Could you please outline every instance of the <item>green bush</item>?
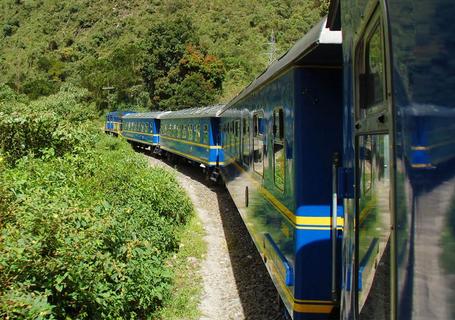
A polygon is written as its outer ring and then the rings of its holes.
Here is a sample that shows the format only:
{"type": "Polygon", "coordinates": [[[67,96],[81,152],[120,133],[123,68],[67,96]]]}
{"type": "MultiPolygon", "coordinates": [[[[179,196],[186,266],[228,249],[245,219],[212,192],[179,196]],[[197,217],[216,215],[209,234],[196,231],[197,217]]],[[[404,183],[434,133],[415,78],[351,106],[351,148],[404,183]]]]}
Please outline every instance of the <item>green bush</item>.
{"type": "Polygon", "coordinates": [[[0,91],[6,99],[0,105],[0,149],[4,154],[5,160],[9,163],[13,163],[22,157],[31,153],[41,157],[45,152],[52,155],[61,156],[68,152],[72,152],[89,147],[92,135],[89,129],[94,126],[86,121],[94,119],[94,105],[84,105],[86,91],[66,86],[57,94],[28,103],[20,100],[5,89],[0,91]]]}
{"type": "Polygon", "coordinates": [[[151,169],[141,155],[135,154],[126,142],[109,137],[93,129],[93,107],[85,103],[86,92],[68,86],[55,95],[29,102],[13,95],[4,88],[0,88],[0,92],[5,98],[0,105],[0,318],[41,319],[149,319],[169,296],[173,274],[166,262],[170,254],[178,250],[178,227],[186,223],[192,211],[191,203],[177,183],[173,175],[162,169],[151,169]]]}
{"type": "Polygon", "coordinates": [[[3,208],[2,233],[0,244],[0,317],[17,317],[40,314],[47,318],[147,318],[159,307],[168,296],[173,274],[165,263],[170,253],[177,249],[176,227],[186,222],[192,210],[191,205],[171,174],[162,169],[150,169],[144,159],[133,153],[125,143],[108,137],[97,137],[96,148],[77,154],[68,154],[59,158],[21,158],[15,168],[4,170],[0,175],[0,208],[3,208]]]}

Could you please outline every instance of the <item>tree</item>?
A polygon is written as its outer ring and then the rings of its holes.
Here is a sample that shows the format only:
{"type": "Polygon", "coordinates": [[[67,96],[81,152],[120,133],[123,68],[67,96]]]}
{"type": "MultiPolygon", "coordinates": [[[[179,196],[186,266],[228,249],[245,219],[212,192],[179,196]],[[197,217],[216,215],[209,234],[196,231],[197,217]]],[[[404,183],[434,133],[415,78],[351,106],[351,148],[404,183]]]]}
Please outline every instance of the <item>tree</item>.
{"type": "Polygon", "coordinates": [[[224,66],[215,56],[207,54],[200,47],[197,35],[190,19],[184,15],[171,20],[159,22],[152,26],[144,43],[146,55],[142,73],[144,81],[149,92],[153,107],[157,109],[177,109],[185,107],[192,107],[206,105],[214,103],[221,92],[224,75],[224,66]]]}

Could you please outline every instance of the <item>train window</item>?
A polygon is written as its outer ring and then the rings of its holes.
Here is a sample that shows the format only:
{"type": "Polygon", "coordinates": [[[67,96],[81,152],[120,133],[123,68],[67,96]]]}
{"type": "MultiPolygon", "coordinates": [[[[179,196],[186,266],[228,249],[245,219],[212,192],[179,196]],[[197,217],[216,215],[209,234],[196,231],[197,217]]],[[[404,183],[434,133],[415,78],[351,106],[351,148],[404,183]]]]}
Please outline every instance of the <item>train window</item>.
{"type": "Polygon", "coordinates": [[[240,120],[237,120],[234,122],[235,126],[234,130],[235,132],[235,150],[236,154],[240,157],[240,120]]]}
{"type": "Polygon", "coordinates": [[[366,318],[373,313],[376,319],[389,319],[390,311],[390,278],[388,278],[390,267],[390,240],[391,220],[390,205],[389,140],[389,135],[364,135],[359,137],[358,148],[360,154],[358,160],[359,193],[358,214],[358,268],[359,272],[358,297],[358,307],[360,311],[360,318],[366,318]]]}
{"type": "Polygon", "coordinates": [[[203,140],[203,144],[209,144],[209,131],[208,124],[204,124],[204,128],[203,126],[204,131],[203,140]]]}
{"type": "Polygon", "coordinates": [[[200,142],[200,126],[199,124],[195,126],[195,138],[196,142],[200,142]]]}
{"type": "Polygon", "coordinates": [[[248,117],[244,117],[243,119],[242,126],[242,159],[244,163],[244,164],[249,165],[250,149],[250,126],[248,117]]]}
{"type": "Polygon", "coordinates": [[[193,125],[191,125],[193,124],[189,125],[188,138],[188,140],[192,141],[193,139],[194,132],[193,131],[193,125]]]}
{"type": "Polygon", "coordinates": [[[253,116],[253,123],[254,127],[253,138],[253,170],[262,176],[263,174],[264,166],[263,161],[265,145],[264,144],[263,126],[264,122],[264,115],[262,111],[256,112],[253,116]]]}
{"type": "Polygon", "coordinates": [[[186,125],[183,126],[182,139],[187,139],[188,137],[188,126],[186,125]]]}
{"type": "Polygon", "coordinates": [[[178,125],[178,130],[177,134],[178,138],[182,138],[183,127],[182,125],[178,125]]]}
{"type": "Polygon", "coordinates": [[[273,160],[274,180],[275,184],[280,190],[284,190],[285,180],[285,159],[284,126],[284,117],[283,108],[274,109],[273,116],[273,160]]]}
{"type": "Polygon", "coordinates": [[[235,144],[234,127],[234,123],[232,120],[229,124],[229,149],[232,154],[234,153],[235,144]]]}
{"type": "Polygon", "coordinates": [[[378,21],[365,38],[366,40],[360,48],[360,52],[357,54],[362,54],[362,61],[360,61],[361,69],[359,75],[360,88],[359,97],[360,101],[359,108],[359,116],[363,118],[370,114],[376,113],[385,107],[384,105],[385,97],[385,74],[384,70],[385,66],[385,60],[383,42],[382,26],[378,21]]]}

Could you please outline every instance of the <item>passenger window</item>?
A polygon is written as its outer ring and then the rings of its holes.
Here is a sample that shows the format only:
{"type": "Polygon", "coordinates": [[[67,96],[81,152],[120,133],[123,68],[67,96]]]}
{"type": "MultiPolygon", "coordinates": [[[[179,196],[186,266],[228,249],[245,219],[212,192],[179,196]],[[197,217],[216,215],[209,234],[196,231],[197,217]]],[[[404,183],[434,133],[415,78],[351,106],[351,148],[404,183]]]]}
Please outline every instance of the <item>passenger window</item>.
{"type": "Polygon", "coordinates": [[[240,158],[240,120],[236,120],[235,123],[235,129],[234,127],[235,133],[235,144],[234,149],[239,158],[240,158]]]}
{"type": "Polygon", "coordinates": [[[253,117],[254,132],[253,133],[253,168],[258,174],[263,175],[263,165],[264,143],[264,134],[263,136],[264,130],[263,131],[264,123],[264,116],[262,111],[254,114],[253,117]]]}
{"type": "Polygon", "coordinates": [[[189,126],[185,125],[183,127],[183,132],[182,137],[183,139],[187,139],[188,137],[188,127],[189,126]]]}
{"type": "Polygon", "coordinates": [[[206,123],[203,128],[204,128],[203,144],[209,144],[209,133],[208,126],[206,123]]]}
{"type": "Polygon", "coordinates": [[[366,40],[364,46],[361,48],[364,53],[363,64],[362,69],[359,76],[360,80],[360,106],[360,117],[363,118],[369,114],[376,113],[385,107],[384,105],[385,95],[384,56],[382,28],[379,22],[372,29],[370,36],[366,40]]]}
{"type": "Polygon", "coordinates": [[[201,135],[200,131],[200,127],[199,123],[196,127],[196,141],[199,142],[200,142],[201,135]]]}
{"type": "Polygon", "coordinates": [[[284,136],[284,116],[282,107],[274,110],[273,117],[273,160],[274,180],[275,184],[280,190],[284,190],[285,178],[285,159],[284,136]]]}
{"type": "Polygon", "coordinates": [[[243,148],[242,153],[242,157],[244,164],[249,165],[250,147],[250,128],[248,116],[243,118],[242,129],[242,142],[243,148]]]}

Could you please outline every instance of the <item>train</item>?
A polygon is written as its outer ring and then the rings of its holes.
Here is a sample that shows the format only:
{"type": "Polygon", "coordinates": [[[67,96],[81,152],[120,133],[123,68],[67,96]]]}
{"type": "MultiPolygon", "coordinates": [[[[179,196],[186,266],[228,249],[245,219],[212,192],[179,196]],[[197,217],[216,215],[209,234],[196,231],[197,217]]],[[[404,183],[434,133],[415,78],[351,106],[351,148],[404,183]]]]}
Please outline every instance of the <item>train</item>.
{"type": "Polygon", "coordinates": [[[455,319],[455,43],[450,20],[455,10],[450,0],[331,0],[327,16],[227,104],[174,111],[120,114],[108,113],[105,131],[123,136],[132,144],[147,148],[162,156],[183,158],[202,167],[213,181],[222,181],[233,199],[277,290],[287,315],[293,319],[455,319]],[[119,124],[113,132],[108,128],[114,117],[119,124]]]}

